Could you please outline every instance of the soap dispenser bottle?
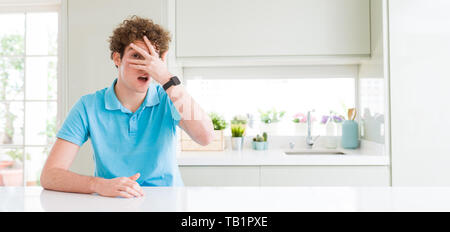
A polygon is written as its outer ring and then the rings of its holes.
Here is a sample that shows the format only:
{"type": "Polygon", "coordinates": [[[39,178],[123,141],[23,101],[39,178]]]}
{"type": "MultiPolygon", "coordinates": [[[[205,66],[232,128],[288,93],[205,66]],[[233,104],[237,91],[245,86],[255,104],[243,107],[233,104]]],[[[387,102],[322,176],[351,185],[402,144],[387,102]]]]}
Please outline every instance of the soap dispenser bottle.
{"type": "Polygon", "coordinates": [[[329,149],[336,149],[337,147],[337,136],[336,138],[337,133],[336,126],[332,115],[330,115],[328,121],[326,125],[326,135],[327,137],[325,146],[329,149]]]}

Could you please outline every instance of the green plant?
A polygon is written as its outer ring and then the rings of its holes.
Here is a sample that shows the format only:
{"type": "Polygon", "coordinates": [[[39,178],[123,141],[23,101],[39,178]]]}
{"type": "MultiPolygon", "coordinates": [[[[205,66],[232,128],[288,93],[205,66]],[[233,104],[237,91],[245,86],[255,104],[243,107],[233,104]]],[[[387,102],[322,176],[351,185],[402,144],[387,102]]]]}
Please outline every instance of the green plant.
{"type": "Polygon", "coordinates": [[[256,142],[267,142],[267,140],[268,136],[266,132],[264,132],[261,137],[258,133],[257,136],[253,138],[253,141],[256,142]]]}
{"type": "Polygon", "coordinates": [[[231,124],[247,124],[248,120],[249,119],[245,116],[241,115],[238,115],[234,117],[233,118],[231,121],[231,124]]]}
{"type": "Polygon", "coordinates": [[[269,135],[265,132],[264,131],[263,136],[264,142],[267,142],[268,136],[269,135]]]}
{"type": "Polygon", "coordinates": [[[267,124],[279,122],[284,116],[285,115],[285,111],[283,111],[279,112],[275,109],[266,111],[259,110],[261,122],[267,124]]]}
{"type": "MultiPolygon", "coordinates": [[[[11,70],[14,70],[20,73],[24,70],[24,58],[12,58],[10,59],[0,59],[0,101],[6,100],[12,96],[19,94],[23,89],[22,85],[14,82],[14,78],[11,77],[11,70]]],[[[0,38],[0,57],[7,56],[15,56],[20,55],[24,53],[24,35],[8,35],[0,38]]],[[[14,135],[14,122],[17,117],[11,111],[9,102],[4,102],[4,108],[0,114],[0,118],[4,118],[3,144],[12,144],[14,135]]]]}
{"type": "Polygon", "coordinates": [[[214,112],[213,112],[209,114],[210,119],[211,118],[214,128],[214,130],[222,130],[226,128],[227,126],[227,124],[223,117],[214,112]]]}
{"type": "Polygon", "coordinates": [[[264,138],[262,137],[258,134],[257,136],[253,138],[253,142],[264,142],[264,138]]]}
{"type": "Polygon", "coordinates": [[[244,125],[240,124],[232,124],[231,127],[232,137],[243,137],[244,133],[245,133],[246,127],[244,125]]]}
{"type": "MultiPolygon", "coordinates": [[[[19,161],[23,163],[24,159],[23,161],[23,152],[18,149],[14,149],[16,150],[11,150],[4,153],[7,155],[14,161],[19,161]]],[[[26,159],[29,160],[32,158],[30,156],[27,152],[26,157],[26,159]]]]}

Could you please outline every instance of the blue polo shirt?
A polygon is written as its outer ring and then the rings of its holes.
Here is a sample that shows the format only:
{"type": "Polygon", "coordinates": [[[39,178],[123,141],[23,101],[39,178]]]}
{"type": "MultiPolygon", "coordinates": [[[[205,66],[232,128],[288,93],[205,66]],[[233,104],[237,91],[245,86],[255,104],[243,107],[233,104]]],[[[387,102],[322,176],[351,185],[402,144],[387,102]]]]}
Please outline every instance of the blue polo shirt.
{"type": "Polygon", "coordinates": [[[57,132],[57,137],[75,144],[81,147],[90,137],[93,146],[95,166],[95,176],[110,179],[118,177],[128,177],[138,173],[142,174],[137,181],[141,186],[184,186],[176,160],[176,128],[181,118],[173,103],[161,86],[153,83],[149,85],[146,97],[139,109],[134,113],[122,106],[115,93],[114,88],[117,78],[110,87],[100,90],[92,94],[83,96],[72,108],[64,122],[62,128],[57,132]]]}

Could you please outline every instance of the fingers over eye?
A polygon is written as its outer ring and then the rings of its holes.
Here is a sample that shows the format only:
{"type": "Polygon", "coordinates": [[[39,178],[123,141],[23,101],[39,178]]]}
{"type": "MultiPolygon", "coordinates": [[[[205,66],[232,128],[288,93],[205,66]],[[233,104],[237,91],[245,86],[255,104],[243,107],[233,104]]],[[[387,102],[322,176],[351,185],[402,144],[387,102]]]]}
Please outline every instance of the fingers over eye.
{"type": "Polygon", "coordinates": [[[148,52],[144,50],[138,46],[133,43],[131,43],[130,46],[131,47],[144,57],[147,58],[151,58],[151,57],[148,52]]]}
{"type": "Polygon", "coordinates": [[[158,53],[156,51],[155,47],[153,45],[145,35],[144,37],[144,41],[149,49],[150,50],[150,54],[153,56],[157,56],[159,57],[158,53]]]}
{"type": "Polygon", "coordinates": [[[134,64],[141,64],[143,65],[148,63],[147,61],[138,59],[129,59],[129,63],[134,64]]]}
{"type": "Polygon", "coordinates": [[[140,70],[146,70],[146,66],[142,65],[140,65],[130,64],[130,67],[140,70]]]}

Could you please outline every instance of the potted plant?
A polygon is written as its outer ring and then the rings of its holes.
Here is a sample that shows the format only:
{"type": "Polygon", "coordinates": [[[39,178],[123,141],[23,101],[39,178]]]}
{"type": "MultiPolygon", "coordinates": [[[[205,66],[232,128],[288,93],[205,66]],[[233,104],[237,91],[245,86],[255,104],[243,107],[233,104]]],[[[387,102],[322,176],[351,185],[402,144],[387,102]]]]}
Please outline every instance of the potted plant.
{"type": "MultiPolygon", "coordinates": [[[[23,183],[23,170],[22,166],[23,160],[23,154],[24,153],[17,149],[15,150],[11,150],[4,153],[8,156],[9,156],[10,160],[6,161],[2,161],[1,160],[0,165],[3,164],[0,168],[0,186],[21,186],[23,183]]],[[[30,158],[28,154],[27,155],[27,160],[31,159],[30,158]]]]}
{"type": "Polygon", "coordinates": [[[267,150],[268,148],[268,141],[267,143],[268,136],[266,132],[264,132],[261,137],[259,134],[257,136],[253,138],[252,146],[254,150],[267,150]]]}
{"type": "Polygon", "coordinates": [[[209,116],[212,122],[214,129],[213,136],[213,140],[210,144],[206,146],[202,146],[193,141],[187,133],[183,131],[181,133],[181,150],[184,151],[223,151],[225,148],[224,130],[228,126],[227,123],[223,117],[217,113],[211,112],[209,116]]]}
{"type": "Polygon", "coordinates": [[[228,125],[224,118],[220,115],[214,112],[213,112],[209,114],[209,115],[212,121],[214,129],[213,141],[220,141],[216,144],[218,145],[214,145],[214,143],[211,144],[211,146],[219,146],[220,147],[215,147],[211,150],[224,150],[225,146],[224,131],[228,125]]]}
{"type": "Polygon", "coordinates": [[[271,110],[266,110],[268,111],[259,110],[260,115],[260,119],[262,123],[261,126],[262,131],[266,131],[271,133],[275,133],[278,131],[278,127],[279,123],[284,116],[285,115],[285,111],[283,111],[279,112],[275,109],[271,110]]]}
{"type": "Polygon", "coordinates": [[[0,161],[0,170],[3,169],[9,168],[13,166],[14,164],[14,162],[10,160],[3,160],[5,161],[0,161]]]}
{"type": "Polygon", "coordinates": [[[232,124],[231,127],[231,131],[232,135],[231,140],[232,146],[232,150],[238,150],[238,151],[242,150],[244,142],[244,138],[243,137],[246,129],[244,125],[242,124],[232,124]]]}
{"type": "Polygon", "coordinates": [[[301,113],[298,113],[294,115],[292,122],[294,123],[295,133],[296,134],[300,135],[304,135],[306,134],[306,130],[307,126],[306,125],[307,121],[307,117],[305,114],[301,113]]]}
{"type": "Polygon", "coordinates": [[[214,128],[215,131],[222,131],[227,127],[227,123],[222,116],[214,112],[213,112],[209,114],[210,119],[211,118],[214,128]]]}

